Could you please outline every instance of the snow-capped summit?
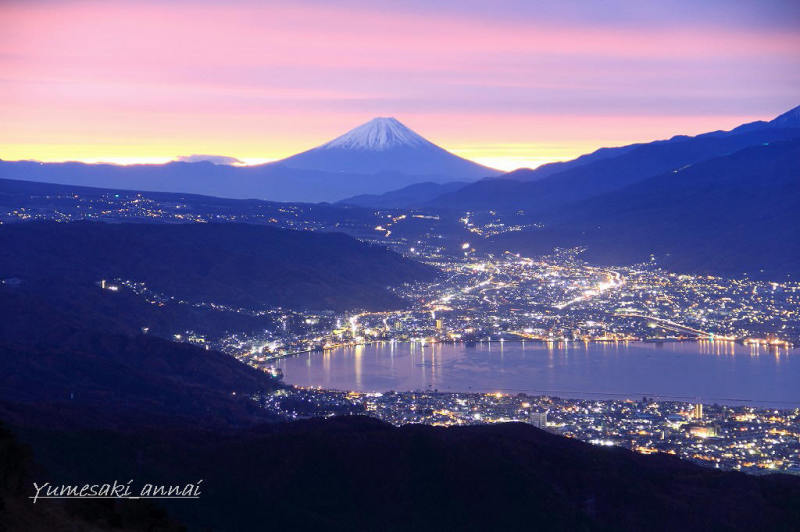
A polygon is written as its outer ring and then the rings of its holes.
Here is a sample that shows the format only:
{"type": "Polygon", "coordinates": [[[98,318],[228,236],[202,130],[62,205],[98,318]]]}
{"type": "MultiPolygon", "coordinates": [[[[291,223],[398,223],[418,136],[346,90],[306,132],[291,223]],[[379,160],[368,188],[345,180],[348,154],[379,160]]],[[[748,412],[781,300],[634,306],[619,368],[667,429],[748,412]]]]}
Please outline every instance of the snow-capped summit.
{"type": "Polygon", "coordinates": [[[340,148],[362,150],[383,150],[398,146],[433,146],[431,143],[393,117],[377,117],[353,129],[341,136],[321,146],[322,149],[340,148]]]}
{"type": "Polygon", "coordinates": [[[444,150],[424,138],[393,117],[377,117],[318,147],[277,162],[273,165],[294,169],[366,175],[381,174],[401,174],[405,176],[420,176],[418,180],[404,179],[406,183],[429,181],[443,182],[469,180],[498,175],[499,171],[485,167],[444,150]]]}

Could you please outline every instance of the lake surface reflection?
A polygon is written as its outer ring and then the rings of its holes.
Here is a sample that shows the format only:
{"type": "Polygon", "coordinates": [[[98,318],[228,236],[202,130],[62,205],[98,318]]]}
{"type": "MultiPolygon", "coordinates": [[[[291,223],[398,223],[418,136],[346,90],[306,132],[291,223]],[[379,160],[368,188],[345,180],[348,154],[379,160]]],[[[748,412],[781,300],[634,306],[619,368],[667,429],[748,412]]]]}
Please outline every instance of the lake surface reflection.
{"type": "Polygon", "coordinates": [[[368,391],[388,391],[435,390],[453,392],[496,392],[544,394],[575,398],[658,397],[668,399],[736,404],[742,402],[779,407],[800,406],[800,349],[778,349],[707,341],[703,342],[641,343],[589,343],[548,344],[536,342],[521,342],[459,344],[382,343],[300,355],[282,359],[277,364],[284,372],[285,382],[302,386],[319,386],[330,389],[368,391]]]}

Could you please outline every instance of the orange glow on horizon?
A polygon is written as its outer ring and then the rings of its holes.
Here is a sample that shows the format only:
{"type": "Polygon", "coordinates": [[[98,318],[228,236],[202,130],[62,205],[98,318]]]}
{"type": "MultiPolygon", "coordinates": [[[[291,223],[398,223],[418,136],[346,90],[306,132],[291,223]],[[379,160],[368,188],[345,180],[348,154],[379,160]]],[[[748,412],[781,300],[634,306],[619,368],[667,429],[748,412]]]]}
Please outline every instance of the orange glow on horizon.
{"type": "Polygon", "coordinates": [[[447,2],[416,6],[292,2],[160,3],[149,0],[109,2],[63,0],[47,3],[11,1],[0,4],[0,159],[11,160],[159,163],[194,154],[230,156],[251,164],[280,159],[319,145],[376,116],[393,116],[431,141],[463,157],[504,170],[570,159],[598,148],[730,128],[747,121],[770,118],[798,104],[793,74],[800,69],[800,34],[787,27],[762,28],[748,23],[752,15],[742,12],[743,25],[724,25],[716,15],[671,19],[655,11],[636,24],[565,13],[550,19],[521,3],[493,13],[471,12],[469,6],[447,2]]]}
{"type": "MultiPolygon", "coordinates": [[[[492,142],[482,138],[487,128],[482,130],[450,132],[441,127],[460,122],[449,117],[436,115],[414,118],[413,122],[399,119],[436,144],[460,156],[490,167],[508,171],[520,168],[533,168],[550,162],[570,160],[600,148],[661,139],[677,134],[696,134],[717,129],[726,129],[760,117],[726,117],[720,125],[717,117],[707,117],[689,131],[682,126],[687,117],[674,117],[659,120],[615,117],[618,127],[626,122],[629,129],[626,136],[615,136],[611,138],[587,139],[570,132],[596,130],[608,121],[610,117],[532,117],[525,120],[520,117],[494,118],[491,122],[502,130],[521,129],[520,137],[535,137],[526,143],[513,142],[507,132],[498,135],[507,142],[492,142]],[[540,124],[544,121],[560,123],[544,132],[525,128],[525,122],[540,124]],[[430,130],[447,132],[458,137],[449,142],[443,135],[428,135],[426,127],[414,126],[418,123],[430,123],[430,130]]],[[[78,161],[87,163],[136,164],[162,164],[192,154],[229,156],[241,160],[243,165],[256,165],[278,160],[320,145],[363,122],[364,118],[344,118],[339,125],[332,120],[325,132],[313,137],[301,134],[302,124],[296,125],[298,136],[294,139],[276,138],[263,134],[254,140],[243,135],[240,141],[216,137],[213,132],[200,135],[195,139],[187,136],[180,142],[156,139],[153,143],[142,141],[128,144],[118,143],[92,143],[90,139],[78,139],[74,142],[44,144],[0,143],[0,160],[32,160],[44,162],[78,161]]]]}

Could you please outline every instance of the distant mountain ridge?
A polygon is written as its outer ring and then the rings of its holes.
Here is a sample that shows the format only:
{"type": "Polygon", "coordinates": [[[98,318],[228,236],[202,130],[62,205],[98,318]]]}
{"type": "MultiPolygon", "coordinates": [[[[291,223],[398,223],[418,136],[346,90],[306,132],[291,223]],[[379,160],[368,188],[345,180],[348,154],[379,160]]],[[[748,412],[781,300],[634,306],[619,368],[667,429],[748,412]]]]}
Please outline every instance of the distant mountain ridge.
{"type": "Polygon", "coordinates": [[[305,202],[331,202],[362,194],[378,194],[422,182],[472,181],[502,173],[454,155],[428,141],[393,118],[376,118],[320,146],[279,161],[248,167],[214,163],[231,159],[223,156],[191,156],[165,164],[118,165],[71,162],[59,163],[42,163],[34,161],[0,161],[0,178],[119,189],[200,194],[226,198],[305,202]]]}
{"type": "Polygon", "coordinates": [[[381,194],[366,194],[354,196],[337,202],[337,204],[348,205],[370,208],[404,208],[417,206],[422,202],[426,203],[433,200],[443,194],[456,191],[470,184],[466,182],[437,183],[426,182],[414,184],[392,191],[381,194]]]}
{"type": "Polygon", "coordinates": [[[766,124],[769,126],[776,127],[800,127],[800,104],[794,108],[780,115],[766,124]]]}
{"type": "Polygon", "coordinates": [[[326,172],[267,165],[244,167],[214,164],[210,162],[172,162],[160,165],[142,164],[124,166],[104,163],[88,164],[78,162],[44,163],[33,161],[0,161],[0,178],[28,181],[102,188],[204,195],[232,199],[260,199],[269,201],[314,203],[335,201],[363,193],[377,194],[419,182],[441,179],[434,176],[418,176],[399,173],[363,174],[326,172]]]}
{"type": "Polygon", "coordinates": [[[693,138],[716,137],[722,137],[767,128],[800,128],[800,105],[769,121],[757,121],[743,124],[728,131],[719,130],[700,134],[694,137],[686,135],[676,135],[668,139],[637,143],[618,147],[604,147],[587,154],[582,155],[572,160],[545,164],[534,169],[523,168],[498,176],[502,179],[513,179],[527,181],[542,179],[551,175],[583,165],[620,156],[645,145],[658,145],[681,141],[693,138]]]}
{"type": "Polygon", "coordinates": [[[796,108],[771,121],[745,124],[730,131],[716,131],[691,137],[679,136],[666,140],[607,149],[564,163],[560,163],[527,172],[519,171],[492,179],[481,180],[426,202],[426,206],[445,209],[514,211],[521,210],[531,214],[542,214],[560,209],[572,203],[612,191],[663,173],[732,153],[751,146],[800,138],[800,110],[796,108]]]}
{"type": "Polygon", "coordinates": [[[767,280],[800,279],[800,139],[758,145],[646,179],[623,188],[589,198],[547,213],[545,229],[504,234],[494,239],[494,246],[499,249],[510,249],[532,255],[549,252],[554,247],[583,246],[587,248],[583,256],[592,263],[611,265],[647,261],[652,254],[659,265],[673,271],[723,274],[738,277],[744,275],[767,280]]]}

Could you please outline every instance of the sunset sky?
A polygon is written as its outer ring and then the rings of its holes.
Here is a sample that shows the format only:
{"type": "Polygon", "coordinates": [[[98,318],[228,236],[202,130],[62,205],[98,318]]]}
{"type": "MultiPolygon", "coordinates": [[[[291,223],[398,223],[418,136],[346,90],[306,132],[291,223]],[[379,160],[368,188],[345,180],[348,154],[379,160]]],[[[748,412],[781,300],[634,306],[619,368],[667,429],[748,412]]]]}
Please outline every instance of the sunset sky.
{"type": "Polygon", "coordinates": [[[768,119],[800,103],[800,2],[790,0],[653,2],[609,0],[595,2],[359,1],[123,1],[87,2],[32,0],[0,3],[0,159],[160,162],[191,154],[227,155],[252,163],[281,158],[322,143],[375,116],[393,116],[432,141],[456,153],[494,167],[509,169],[573,157],[600,147],[732,127],[747,120],[768,119]]]}

